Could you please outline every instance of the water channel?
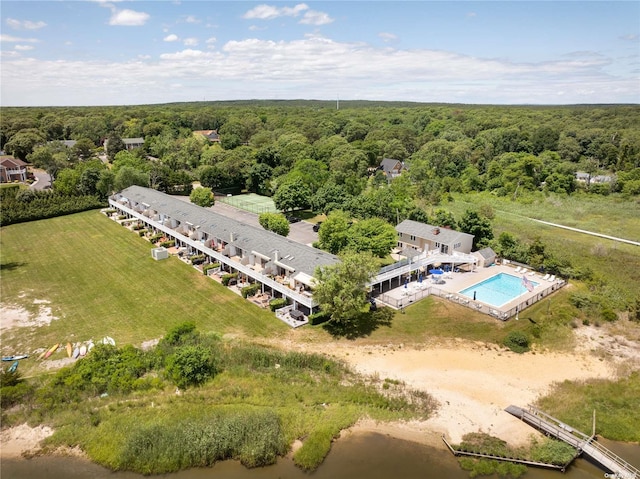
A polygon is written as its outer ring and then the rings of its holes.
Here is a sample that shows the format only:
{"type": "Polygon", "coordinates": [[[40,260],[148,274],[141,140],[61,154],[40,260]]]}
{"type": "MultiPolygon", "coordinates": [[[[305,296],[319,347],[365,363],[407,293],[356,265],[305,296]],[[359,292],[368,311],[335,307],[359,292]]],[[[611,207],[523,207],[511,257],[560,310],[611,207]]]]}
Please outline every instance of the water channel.
{"type": "MultiPolygon", "coordinates": [[[[469,474],[459,468],[456,458],[444,448],[436,448],[396,439],[380,434],[351,435],[348,439],[337,441],[323,464],[314,473],[306,473],[297,468],[290,459],[280,459],[276,465],[263,468],[247,469],[235,461],[225,461],[207,469],[192,469],[172,474],[151,476],[155,478],[180,479],[354,479],[362,478],[373,479],[468,479],[469,474]]],[[[21,459],[3,460],[0,467],[0,476],[4,479],[73,479],[140,479],[147,477],[128,472],[113,472],[82,459],[70,457],[39,457],[28,460],[21,459]]],[[[605,472],[583,459],[577,459],[565,474],[555,471],[530,468],[523,479],[602,479],[605,472]]],[[[603,444],[635,466],[640,467],[640,445],[625,444],[601,440],[603,444]]]]}

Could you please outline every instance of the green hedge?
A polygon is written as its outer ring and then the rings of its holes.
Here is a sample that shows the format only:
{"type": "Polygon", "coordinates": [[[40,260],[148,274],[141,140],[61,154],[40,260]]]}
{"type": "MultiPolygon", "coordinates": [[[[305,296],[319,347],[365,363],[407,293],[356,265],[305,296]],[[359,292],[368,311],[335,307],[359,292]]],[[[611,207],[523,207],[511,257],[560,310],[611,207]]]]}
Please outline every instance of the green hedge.
{"type": "Polygon", "coordinates": [[[206,256],[203,254],[199,254],[201,255],[195,255],[190,258],[190,261],[192,265],[198,265],[204,263],[206,260],[206,256]]]}
{"type": "Polygon", "coordinates": [[[238,273],[230,273],[222,276],[221,281],[224,286],[228,286],[231,279],[237,279],[238,275],[238,273]]]}
{"type": "Polygon", "coordinates": [[[276,298],[271,300],[270,300],[269,304],[271,311],[274,311],[283,307],[287,305],[287,299],[285,298],[276,298]]]}
{"type": "Polygon", "coordinates": [[[159,246],[167,248],[174,247],[175,245],[175,240],[168,240],[160,243],[159,246]]]}
{"type": "Polygon", "coordinates": [[[47,191],[25,190],[14,195],[7,193],[2,195],[2,207],[0,211],[0,226],[43,219],[71,214],[88,210],[102,208],[106,205],[104,201],[95,196],[69,196],[47,191]]]}
{"type": "Polygon", "coordinates": [[[312,314],[308,317],[309,323],[312,325],[316,325],[324,323],[330,320],[331,318],[331,314],[325,311],[323,311],[316,313],[312,314]]]}
{"type": "Polygon", "coordinates": [[[149,241],[154,244],[164,237],[164,234],[160,233],[152,235],[149,239],[149,241]]]}
{"type": "Polygon", "coordinates": [[[207,275],[210,270],[219,268],[220,267],[220,263],[213,263],[203,266],[203,274],[207,275]]]}
{"type": "Polygon", "coordinates": [[[244,287],[241,290],[242,297],[246,299],[247,297],[254,296],[260,289],[260,284],[257,283],[252,285],[244,287]]]}

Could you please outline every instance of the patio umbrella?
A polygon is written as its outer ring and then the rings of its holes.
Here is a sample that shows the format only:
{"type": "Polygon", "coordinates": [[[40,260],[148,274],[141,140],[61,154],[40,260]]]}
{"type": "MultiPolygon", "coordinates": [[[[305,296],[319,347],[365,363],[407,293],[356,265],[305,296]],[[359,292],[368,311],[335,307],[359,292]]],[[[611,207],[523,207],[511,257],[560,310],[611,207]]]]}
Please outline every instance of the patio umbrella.
{"type": "Polygon", "coordinates": [[[422,283],[422,274],[419,274],[418,277],[418,282],[421,283],[422,283]]]}
{"type": "Polygon", "coordinates": [[[437,275],[439,274],[443,274],[443,271],[439,269],[433,269],[429,270],[429,273],[437,275]]]}
{"type": "Polygon", "coordinates": [[[476,291],[474,291],[473,294],[473,299],[475,302],[476,298],[476,291]]]}
{"type": "Polygon", "coordinates": [[[405,279],[404,288],[407,288],[408,286],[407,287],[408,283],[408,279],[405,279]]]}

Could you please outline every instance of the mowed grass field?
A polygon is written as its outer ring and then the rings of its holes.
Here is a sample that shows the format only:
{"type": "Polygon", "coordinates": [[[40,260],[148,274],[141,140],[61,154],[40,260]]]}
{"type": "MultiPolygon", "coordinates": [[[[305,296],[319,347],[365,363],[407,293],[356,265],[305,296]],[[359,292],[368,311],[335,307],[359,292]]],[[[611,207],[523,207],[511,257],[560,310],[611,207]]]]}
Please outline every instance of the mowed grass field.
{"type": "Polygon", "coordinates": [[[127,343],[138,345],[145,341],[163,336],[171,327],[186,321],[194,322],[199,330],[238,334],[247,337],[276,335],[290,329],[269,311],[261,309],[240,297],[175,257],[160,261],[153,260],[150,254],[151,244],[96,211],[3,227],[0,233],[2,307],[24,307],[35,317],[43,306],[50,307],[54,319],[48,327],[16,328],[2,332],[1,354],[31,353],[38,348],[48,347],[57,342],[99,340],[106,335],[112,336],[120,346],[127,343]]]}

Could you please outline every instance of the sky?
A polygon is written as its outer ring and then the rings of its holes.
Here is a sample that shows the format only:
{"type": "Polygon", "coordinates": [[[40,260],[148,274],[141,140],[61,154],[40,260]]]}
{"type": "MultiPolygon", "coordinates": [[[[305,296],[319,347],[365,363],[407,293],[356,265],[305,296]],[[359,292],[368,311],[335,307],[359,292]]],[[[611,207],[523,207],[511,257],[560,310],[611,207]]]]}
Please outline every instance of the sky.
{"type": "Polygon", "coordinates": [[[618,1],[326,1],[322,2],[166,0],[129,1],[3,0],[0,4],[0,106],[64,106],[131,105],[173,102],[253,99],[300,99],[402,101],[479,104],[527,104],[640,103],[640,1],[618,1]]]}

